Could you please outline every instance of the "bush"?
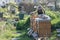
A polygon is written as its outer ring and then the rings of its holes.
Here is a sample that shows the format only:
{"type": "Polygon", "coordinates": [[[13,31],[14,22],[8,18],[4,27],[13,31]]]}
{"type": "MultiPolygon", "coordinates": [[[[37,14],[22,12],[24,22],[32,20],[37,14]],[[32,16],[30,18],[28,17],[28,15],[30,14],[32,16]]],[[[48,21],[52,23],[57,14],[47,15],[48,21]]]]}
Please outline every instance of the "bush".
{"type": "Polygon", "coordinates": [[[54,11],[49,11],[51,10],[47,11],[46,10],[46,14],[50,16],[52,20],[53,19],[57,18],[57,16],[54,11]]]}
{"type": "Polygon", "coordinates": [[[57,19],[53,19],[51,22],[52,26],[52,30],[57,30],[55,29],[60,28],[60,19],[58,17],[57,19]]]}
{"type": "Polygon", "coordinates": [[[29,16],[27,19],[21,20],[17,23],[17,25],[16,29],[19,30],[26,29],[30,26],[30,22],[29,18],[30,20],[29,16]]]}
{"type": "Polygon", "coordinates": [[[60,28],[59,25],[60,27],[60,16],[59,12],[51,11],[45,11],[47,12],[45,13],[51,17],[51,22],[52,28],[51,26],[52,31],[57,30],[55,29],[60,28]]]}

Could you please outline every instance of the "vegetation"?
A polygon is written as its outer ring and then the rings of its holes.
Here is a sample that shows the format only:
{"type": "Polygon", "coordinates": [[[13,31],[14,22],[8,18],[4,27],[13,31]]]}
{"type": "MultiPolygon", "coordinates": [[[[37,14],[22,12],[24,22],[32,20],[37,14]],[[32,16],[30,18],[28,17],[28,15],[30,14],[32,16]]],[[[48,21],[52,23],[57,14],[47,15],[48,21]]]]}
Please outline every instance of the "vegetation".
{"type": "Polygon", "coordinates": [[[52,35],[50,39],[51,40],[55,40],[57,38],[57,34],[56,29],[60,28],[60,15],[59,17],[60,14],[57,10],[56,12],[54,11],[46,10],[46,14],[50,16],[51,17],[51,21],[52,27],[51,26],[52,31],[52,35]]]}
{"type": "Polygon", "coordinates": [[[19,22],[17,24],[17,29],[24,29],[22,28],[26,29],[29,27],[27,26],[31,26],[29,25],[30,23],[29,19],[30,21],[29,16],[26,15],[27,17],[26,16],[24,20],[19,20],[19,22]]]}
{"type": "MultiPolygon", "coordinates": [[[[13,38],[19,38],[19,40],[33,40],[33,38],[28,36],[27,33],[27,28],[31,27],[30,26],[30,15],[24,14],[24,19],[23,20],[19,20],[16,26],[16,28],[11,21],[11,24],[10,22],[4,21],[0,21],[0,40],[11,40],[13,38]]],[[[57,38],[57,34],[56,29],[59,28],[60,28],[60,12],[56,11],[57,12],[54,11],[46,10],[46,14],[50,16],[51,17],[51,21],[52,27],[51,26],[52,32],[52,36],[51,34],[50,40],[55,40],[57,38]]],[[[16,14],[13,14],[9,12],[6,11],[8,11],[7,8],[0,8],[0,12],[3,12],[4,13],[3,17],[7,18],[8,21],[10,20],[10,21],[14,19],[14,18],[18,18],[18,16],[16,16],[18,13],[18,8],[15,4],[16,9],[16,14]]],[[[30,11],[27,9],[25,10],[28,12],[30,12],[32,9],[30,11]]],[[[11,4],[11,5],[15,5],[13,4],[11,4]]],[[[26,3],[26,5],[27,5],[27,4],[26,3]]],[[[30,3],[30,5],[31,5],[31,4],[30,3]]],[[[28,6],[29,8],[29,5],[28,6]]],[[[33,6],[33,5],[32,4],[32,6],[33,6]]],[[[9,5],[10,5],[10,4],[9,4],[9,5]]]]}

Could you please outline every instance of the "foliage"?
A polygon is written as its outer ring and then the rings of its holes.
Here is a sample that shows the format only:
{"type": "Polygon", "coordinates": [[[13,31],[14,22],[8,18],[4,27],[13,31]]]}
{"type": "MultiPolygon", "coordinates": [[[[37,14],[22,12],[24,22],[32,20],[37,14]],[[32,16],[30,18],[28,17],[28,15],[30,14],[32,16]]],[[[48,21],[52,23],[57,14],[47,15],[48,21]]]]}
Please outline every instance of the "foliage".
{"type": "Polygon", "coordinates": [[[0,12],[5,12],[3,13],[7,12],[7,9],[6,8],[0,8],[0,12]],[[4,10],[3,11],[3,9],[4,9],[4,10]]]}
{"type": "Polygon", "coordinates": [[[30,21],[29,20],[29,16],[26,16],[24,20],[20,20],[17,24],[17,27],[16,28],[21,30],[21,29],[25,28],[23,29],[27,29],[29,25],[30,21]]]}
{"type": "Polygon", "coordinates": [[[18,40],[33,40],[33,37],[29,37],[27,34],[27,30],[20,30],[18,31],[22,34],[16,37],[21,39],[18,40]]]}
{"type": "MultiPolygon", "coordinates": [[[[18,34],[16,33],[17,31],[16,30],[15,27],[10,22],[7,22],[7,21],[2,21],[2,22],[0,22],[0,26],[2,26],[3,24],[5,24],[4,30],[1,31],[1,27],[0,27],[0,40],[11,40],[12,38],[16,38],[16,37],[21,36],[19,38],[21,38],[20,40],[24,40],[25,39],[25,40],[32,40],[32,39],[30,39],[31,38],[24,34],[27,34],[27,32],[25,31],[20,30],[20,33],[22,31],[22,33],[21,34],[18,34]],[[5,23],[7,23],[6,25],[5,23]],[[23,37],[25,37],[23,38],[23,37]]],[[[29,21],[29,15],[25,15],[24,20],[19,20],[19,22],[18,23],[20,23],[18,27],[20,28],[21,26],[23,30],[27,29],[30,26],[29,23],[31,22],[29,21]],[[20,26],[20,25],[22,25],[20,26]]],[[[7,12],[7,8],[0,8],[0,12],[3,12],[4,14],[3,15],[5,18],[8,18],[8,19],[13,19],[13,18],[16,18],[16,16],[11,14],[11,13],[7,12]],[[11,16],[13,17],[11,18],[11,16]],[[11,15],[11,16],[10,15],[11,15]]],[[[13,5],[12,3],[11,5],[13,5]]],[[[8,20],[11,21],[11,20],[8,20]]],[[[17,7],[17,6],[16,7],[17,7]]],[[[17,9],[17,8],[16,8],[17,9]]],[[[18,11],[17,11],[18,12],[18,11]]]]}
{"type": "Polygon", "coordinates": [[[3,23],[2,24],[0,24],[0,26],[3,24],[3,26],[4,28],[2,28],[0,27],[0,40],[11,40],[11,38],[13,38],[16,37],[18,34],[13,33],[15,32],[16,29],[14,28],[14,26],[9,23],[8,24],[5,24],[6,22],[3,21],[3,23]],[[5,24],[5,25],[4,24],[5,24]]]}
{"type": "Polygon", "coordinates": [[[50,11],[46,11],[46,14],[50,16],[51,18],[52,29],[54,29],[55,27],[55,29],[59,27],[60,23],[60,15],[59,17],[60,13],[58,12],[52,11],[48,10],[50,11]]]}
{"type": "Polygon", "coordinates": [[[57,38],[57,34],[56,29],[59,29],[60,27],[60,13],[56,11],[57,12],[53,11],[49,11],[51,10],[47,11],[46,10],[46,14],[50,16],[52,18],[51,21],[52,28],[51,26],[52,31],[52,35],[49,40],[55,40],[57,38]]]}
{"type": "Polygon", "coordinates": [[[54,12],[49,10],[50,11],[46,11],[47,16],[48,15],[53,19],[57,18],[57,16],[54,12]]]}

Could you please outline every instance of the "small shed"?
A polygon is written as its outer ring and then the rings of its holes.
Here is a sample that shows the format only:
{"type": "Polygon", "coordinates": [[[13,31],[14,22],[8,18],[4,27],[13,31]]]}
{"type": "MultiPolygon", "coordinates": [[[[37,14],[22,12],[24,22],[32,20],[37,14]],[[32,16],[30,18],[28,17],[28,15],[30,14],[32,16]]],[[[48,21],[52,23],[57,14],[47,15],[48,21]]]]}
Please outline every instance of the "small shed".
{"type": "Polygon", "coordinates": [[[39,37],[50,37],[51,35],[51,26],[50,17],[46,15],[42,14],[43,15],[38,15],[32,14],[30,19],[31,27],[33,30],[33,31],[38,33],[39,37]]]}

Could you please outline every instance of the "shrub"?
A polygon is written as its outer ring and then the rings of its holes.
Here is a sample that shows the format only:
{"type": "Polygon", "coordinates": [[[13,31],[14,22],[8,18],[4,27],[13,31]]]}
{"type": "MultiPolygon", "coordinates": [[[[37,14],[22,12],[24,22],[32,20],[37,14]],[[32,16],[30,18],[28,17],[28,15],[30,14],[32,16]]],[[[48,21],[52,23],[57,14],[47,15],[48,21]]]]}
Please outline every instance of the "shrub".
{"type": "Polygon", "coordinates": [[[46,14],[50,16],[52,20],[51,19],[51,23],[52,27],[51,26],[52,31],[57,30],[55,29],[60,28],[59,25],[60,27],[60,18],[59,14],[60,16],[59,12],[52,11],[48,10],[50,11],[46,11],[46,14]]]}
{"type": "Polygon", "coordinates": [[[23,20],[20,20],[17,24],[16,30],[17,29],[18,30],[27,29],[29,27],[30,23],[29,17],[23,20]]]}
{"type": "Polygon", "coordinates": [[[55,12],[51,11],[45,11],[47,12],[45,13],[51,17],[51,19],[53,19],[57,18],[57,14],[56,16],[55,12]]]}
{"type": "Polygon", "coordinates": [[[60,27],[60,19],[58,17],[57,19],[53,19],[51,22],[52,26],[52,30],[54,30],[58,28],[60,28],[59,25],[60,27]]]}

